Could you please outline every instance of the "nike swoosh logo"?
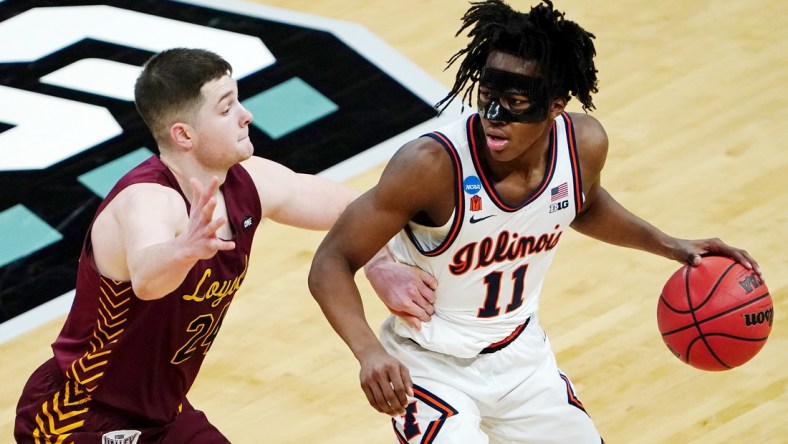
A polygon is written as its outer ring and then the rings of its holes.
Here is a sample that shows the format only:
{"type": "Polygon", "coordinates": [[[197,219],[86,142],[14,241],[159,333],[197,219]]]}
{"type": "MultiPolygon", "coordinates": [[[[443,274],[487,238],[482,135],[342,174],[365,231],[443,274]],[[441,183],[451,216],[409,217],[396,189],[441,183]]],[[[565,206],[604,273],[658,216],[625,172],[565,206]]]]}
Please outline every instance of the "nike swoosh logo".
{"type": "Polygon", "coordinates": [[[472,215],[469,221],[470,221],[471,224],[474,224],[482,221],[491,217],[495,216],[494,214],[492,215],[490,215],[479,218],[475,218],[475,215],[472,215]]]}

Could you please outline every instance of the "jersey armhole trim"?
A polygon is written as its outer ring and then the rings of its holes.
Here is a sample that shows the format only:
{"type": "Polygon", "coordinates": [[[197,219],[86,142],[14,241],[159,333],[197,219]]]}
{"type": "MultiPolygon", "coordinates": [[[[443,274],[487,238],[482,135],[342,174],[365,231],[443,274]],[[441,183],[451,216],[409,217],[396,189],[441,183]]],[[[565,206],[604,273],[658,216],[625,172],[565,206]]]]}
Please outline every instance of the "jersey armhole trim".
{"type": "Polygon", "coordinates": [[[448,153],[454,167],[454,196],[455,204],[454,221],[452,222],[450,230],[445,239],[434,249],[430,251],[425,251],[421,248],[412,231],[407,225],[405,228],[405,232],[413,244],[422,255],[430,257],[437,256],[446,251],[456,238],[459,232],[464,216],[463,174],[460,160],[455,146],[447,136],[439,132],[435,131],[424,135],[433,139],[442,145],[448,153]]]}
{"type": "Polygon", "coordinates": [[[566,129],[566,133],[568,144],[570,161],[574,185],[575,215],[579,214],[582,209],[583,203],[583,198],[582,181],[580,163],[574,128],[572,121],[568,113],[563,112],[562,115],[566,129]]]}

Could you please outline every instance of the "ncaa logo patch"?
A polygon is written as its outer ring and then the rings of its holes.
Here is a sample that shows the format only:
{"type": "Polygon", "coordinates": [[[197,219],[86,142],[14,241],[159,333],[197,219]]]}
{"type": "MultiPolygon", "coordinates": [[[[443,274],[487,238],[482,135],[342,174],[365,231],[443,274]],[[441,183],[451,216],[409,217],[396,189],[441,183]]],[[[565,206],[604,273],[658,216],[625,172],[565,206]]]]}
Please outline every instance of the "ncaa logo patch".
{"type": "Polygon", "coordinates": [[[464,179],[463,185],[465,193],[473,195],[481,191],[481,184],[480,179],[476,176],[469,176],[464,179]]]}
{"type": "Polygon", "coordinates": [[[432,105],[445,95],[445,89],[394,52],[356,25],[256,5],[215,0],[174,1],[162,0],[59,1],[55,7],[50,0],[0,0],[0,133],[0,186],[14,191],[0,195],[0,275],[4,276],[0,291],[0,323],[74,289],[78,256],[89,224],[99,203],[121,175],[157,151],[153,140],[133,105],[133,85],[143,63],[156,52],[172,47],[201,47],[219,53],[233,65],[242,103],[256,116],[249,130],[256,154],[277,161],[299,172],[318,173],[363,153],[401,134],[412,131],[416,134],[441,122],[432,105]]]}

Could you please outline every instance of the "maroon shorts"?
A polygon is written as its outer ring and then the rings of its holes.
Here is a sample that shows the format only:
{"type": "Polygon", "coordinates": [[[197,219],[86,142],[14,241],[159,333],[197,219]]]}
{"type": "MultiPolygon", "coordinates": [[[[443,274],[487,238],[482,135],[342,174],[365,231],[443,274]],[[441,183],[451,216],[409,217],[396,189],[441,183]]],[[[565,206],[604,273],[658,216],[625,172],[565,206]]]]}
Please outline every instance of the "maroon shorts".
{"type": "Polygon", "coordinates": [[[66,380],[53,357],[39,367],[31,376],[25,386],[17,406],[14,433],[17,443],[56,442],[60,437],[62,443],[93,444],[167,444],[209,444],[230,442],[208,420],[204,413],[195,409],[185,400],[182,411],[170,422],[164,424],[131,417],[116,409],[93,400],[72,381],[66,380]]]}

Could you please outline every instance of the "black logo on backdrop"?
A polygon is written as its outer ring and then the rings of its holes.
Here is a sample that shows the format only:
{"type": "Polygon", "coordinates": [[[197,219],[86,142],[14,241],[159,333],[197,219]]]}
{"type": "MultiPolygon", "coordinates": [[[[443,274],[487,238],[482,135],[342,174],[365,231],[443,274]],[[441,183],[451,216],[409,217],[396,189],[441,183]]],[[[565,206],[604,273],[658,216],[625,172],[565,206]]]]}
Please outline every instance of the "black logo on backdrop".
{"type": "MultiPolygon", "coordinates": [[[[42,16],[60,8],[64,21],[79,17],[70,7],[97,6],[96,13],[108,17],[161,18],[226,32],[230,36],[252,36],[260,39],[275,59],[274,63],[239,79],[239,92],[243,100],[295,77],[318,89],[320,93],[338,106],[338,110],[300,129],[275,139],[252,125],[249,133],[258,154],[282,163],[297,171],[316,173],[357,154],[435,116],[434,109],[403,86],[403,82],[393,79],[329,32],[190,4],[158,0],[125,0],[97,2],[33,0],[7,0],[0,3],[0,34],[10,21],[42,16]]],[[[62,235],[61,240],[0,267],[0,323],[74,288],[78,256],[89,223],[101,199],[76,179],[83,174],[142,147],[154,150],[155,145],[131,101],[43,81],[42,77],[90,59],[138,67],[156,51],[123,41],[123,35],[131,37],[134,33],[115,30],[120,39],[106,37],[99,31],[80,29],[74,42],[62,36],[74,35],[43,25],[31,32],[42,33],[49,29],[60,41],[47,53],[26,55],[25,62],[0,60],[0,91],[18,98],[32,92],[38,97],[58,98],[107,110],[118,127],[117,134],[61,158],[54,157],[39,168],[0,168],[0,186],[7,192],[0,194],[0,212],[21,204],[62,235]]],[[[2,136],[20,127],[17,121],[4,121],[0,117],[0,151],[12,153],[14,146],[3,146],[2,136]]],[[[6,48],[21,44],[19,39],[2,42],[6,48]]],[[[48,121],[38,121],[40,131],[48,131],[48,121]]],[[[138,29],[139,34],[152,33],[156,29],[138,29]]],[[[0,107],[16,107],[16,103],[0,103],[0,107]]]]}

